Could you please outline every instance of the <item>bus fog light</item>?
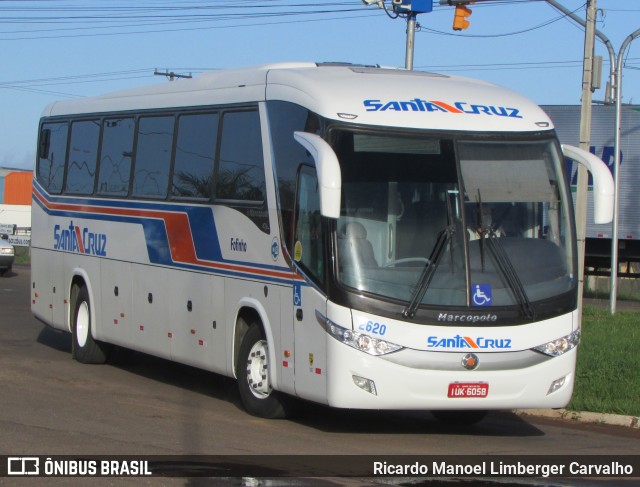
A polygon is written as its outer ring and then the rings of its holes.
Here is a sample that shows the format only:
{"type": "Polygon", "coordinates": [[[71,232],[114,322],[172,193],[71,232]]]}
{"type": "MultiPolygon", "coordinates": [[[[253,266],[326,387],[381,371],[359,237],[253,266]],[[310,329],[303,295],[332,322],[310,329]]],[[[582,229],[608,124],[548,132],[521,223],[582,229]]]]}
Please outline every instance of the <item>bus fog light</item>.
{"type": "Polygon", "coordinates": [[[547,393],[547,395],[549,395],[553,393],[559,389],[565,384],[566,378],[567,377],[563,377],[561,378],[556,380],[552,382],[547,393]]]}
{"type": "Polygon", "coordinates": [[[354,375],[353,374],[352,378],[355,384],[361,389],[374,395],[377,395],[377,393],[374,381],[358,376],[354,375]]]}

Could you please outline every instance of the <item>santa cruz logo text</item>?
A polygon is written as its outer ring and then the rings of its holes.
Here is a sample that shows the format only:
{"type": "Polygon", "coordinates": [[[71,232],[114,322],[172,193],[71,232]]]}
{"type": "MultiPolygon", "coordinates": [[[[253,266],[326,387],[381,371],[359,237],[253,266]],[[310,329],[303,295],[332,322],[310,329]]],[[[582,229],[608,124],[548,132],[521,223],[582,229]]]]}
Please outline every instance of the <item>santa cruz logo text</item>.
{"type": "Polygon", "coordinates": [[[408,100],[400,100],[384,101],[377,99],[369,99],[362,101],[367,111],[425,112],[441,112],[457,114],[462,114],[483,115],[516,118],[523,118],[518,108],[488,105],[474,104],[459,101],[452,104],[440,101],[416,98],[408,100]]]}
{"type": "Polygon", "coordinates": [[[60,250],[85,254],[103,256],[107,256],[106,252],[107,238],[106,234],[92,232],[86,227],[82,228],[74,225],[72,220],[67,228],[62,229],[60,225],[55,225],[54,230],[54,250],[60,250]]]}
{"type": "Polygon", "coordinates": [[[510,349],[512,340],[507,338],[494,338],[478,337],[474,338],[467,336],[456,335],[452,337],[446,337],[430,336],[427,338],[428,348],[460,348],[483,349],[510,349]]]}

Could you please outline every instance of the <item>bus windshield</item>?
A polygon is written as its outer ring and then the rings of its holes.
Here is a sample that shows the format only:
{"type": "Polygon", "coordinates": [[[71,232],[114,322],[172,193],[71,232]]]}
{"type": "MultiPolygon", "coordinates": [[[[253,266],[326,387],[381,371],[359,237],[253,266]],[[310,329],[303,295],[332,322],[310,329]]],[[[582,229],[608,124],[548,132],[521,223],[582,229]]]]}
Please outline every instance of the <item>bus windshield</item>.
{"type": "Polygon", "coordinates": [[[469,140],[415,133],[382,133],[333,128],[330,138],[341,165],[343,189],[341,215],[337,223],[338,280],[347,289],[405,303],[405,316],[412,316],[418,307],[464,307],[485,306],[520,307],[526,317],[534,318],[533,303],[571,291],[575,288],[576,263],[572,244],[567,191],[562,172],[562,158],[554,139],[469,140]]]}

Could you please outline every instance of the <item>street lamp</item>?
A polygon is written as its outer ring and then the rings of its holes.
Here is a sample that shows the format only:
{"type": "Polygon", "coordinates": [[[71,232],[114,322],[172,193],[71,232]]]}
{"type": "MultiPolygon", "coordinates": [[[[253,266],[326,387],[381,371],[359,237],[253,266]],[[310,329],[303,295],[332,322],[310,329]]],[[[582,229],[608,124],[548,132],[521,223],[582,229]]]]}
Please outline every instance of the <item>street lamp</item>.
{"type": "MultiPolygon", "coordinates": [[[[402,16],[407,18],[407,35],[406,46],[405,67],[408,71],[413,69],[413,59],[415,35],[416,21],[417,15],[421,13],[427,13],[431,12],[433,8],[433,4],[432,0],[391,0],[393,10],[397,17],[402,16]]],[[[385,0],[362,0],[366,6],[375,5],[387,11],[385,0]]]]}
{"type": "Polygon", "coordinates": [[[640,30],[639,28],[625,39],[619,51],[616,66],[616,121],[614,151],[614,204],[613,223],[611,257],[611,276],[610,299],[610,310],[611,314],[615,314],[616,309],[617,291],[618,260],[618,198],[619,180],[620,156],[621,120],[622,78],[623,61],[626,49],[634,39],[640,36],[640,30]]]}

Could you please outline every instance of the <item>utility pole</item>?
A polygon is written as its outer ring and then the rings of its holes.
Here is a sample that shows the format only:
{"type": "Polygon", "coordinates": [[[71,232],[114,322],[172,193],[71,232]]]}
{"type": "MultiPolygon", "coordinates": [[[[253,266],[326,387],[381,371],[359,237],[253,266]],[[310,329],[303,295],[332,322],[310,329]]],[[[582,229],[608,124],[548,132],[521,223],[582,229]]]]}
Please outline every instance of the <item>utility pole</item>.
{"type": "MultiPolygon", "coordinates": [[[[594,27],[594,34],[601,39],[608,50],[610,61],[610,73],[605,100],[607,104],[615,104],[616,111],[615,130],[614,161],[613,171],[614,181],[614,207],[612,227],[610,272],[610,313],[615,315],[617,302],[618,256],[618,244],[619,182],[621,132],[622,75],[625,52],[632,41],[640,36],[640,29],[636,30],[625,39],[616,57],[614,49],[608,38],[594,27]]],[[[596,10],[595,1],[587,8],[587,22],[583,21],[568,9],[560,4],[555,0],[546,0],[550,5],[559,10],[587,29],[590,18],[595,25],[595,14],[590,14],[589,9],[596,10]]],[[[588,49],[587,44],[588,34],[585,30],[585,60],[588,49]]],[[[584,217],[578,217],[578,226],[584,221],[584,217]]],[[[581,132],[580,139],[582,148],[583,134],[581,124],[581,132]]],[[[583,109],[584,107],[584,83],[585,73],[583,79],[583,109]]],[[[582,292],[580,292],[579,301],[582,297],[582,292]]],[[[578,201],[576,211],[578,216],[578,201]]],[[[584,122],[584,111],[582,118],[584,122]]]]}
{"type": "MultiPolygon", "coordinates": [[[[406,52],[405,57],[405,69],[409,70],[413,70],[414,47],[415,41],[415,34],[417,22],[417,14],[424,13],[428,13],[432,12],[433,6],[433,0],[392,0],[391,2],[393,11],[395,16],[391,15],[386,7],[385,0],[361,0],[366,6],[374,5],[384,10],[393,19],[400,17],[407,19],[406,52]]],[[[472,1],[470,0],[462,0],[465,1],[472,1]]]]}
{"type": "Polygon", "coordinates": [[[432,0],[392,0],[394,12],[398,15],[406,14],[407,22],[406,51],[405,58],[405,69],[409,70],[413,70],[414,47],[415,41],[415,33],[417,21],[417,14],[422,13],[428,13],[432,11],[432,0]]]}
{"type": "Polygon", "coordinates": [[[186,75],[178,74],[172,71],[165,70],[165,72],[161,72],[156,69],[153,74],[157,76],[166,76],[169,81],[173,81],[177,78],[185,78],[189,79],[192,78],[192,74],[186,75]]]}
{"type": "MultiPolygon", "coordinates": [[[[592,105],[592,78],[595,36],[595,21],[597,13],[596,0],[587,0],[583,68],[580,134],[580,148],[588,152],[590,148],[591,119],[592,105]]],[[[576,199],[576,226],[578,246],[578,261],[579,265],[578,274],[578,309],[581,317],[582,312],[584,281],[585,244],[586,230],[586,218],[588,183],[588,171],[582,165],[578,165],[578,175],[576,199]]]]}
{"type": "MultiPolygon", "coordinates": [[[[615,93],[616,87],[615,74],[616,76],[616,55],[612,44],[608,38],[599,30],[595,29],[594,31],[596,36],[601,40],[607,49],[609,57],[610,69],[609,80],[606,89],[605,100],[605,104],[614,104],[616,97],[615,93]]],[[[546,0],[550,5],[563,13],[585,28],[587,23],[570,10],[559,3],[555,0],[546,0]]]]}
{"type": "Polygon", "coordinates": [[[405,69],[409,70],[413,70],[414,45],[415,39],[416,18],[417,16],[414,12],[410,12],[407,18],[407,33],[406,46],[405,65],[405,69]]]}

